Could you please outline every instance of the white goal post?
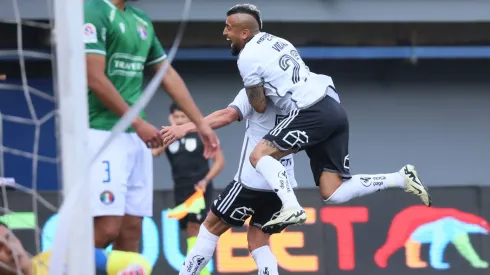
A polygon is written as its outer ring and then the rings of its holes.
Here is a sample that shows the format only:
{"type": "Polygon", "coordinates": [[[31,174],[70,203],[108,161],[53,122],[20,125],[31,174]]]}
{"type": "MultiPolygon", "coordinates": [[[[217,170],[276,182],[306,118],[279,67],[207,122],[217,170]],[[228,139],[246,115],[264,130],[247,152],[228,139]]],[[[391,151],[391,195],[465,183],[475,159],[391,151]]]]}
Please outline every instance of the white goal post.
{"type": "Polygon", "coordinates": [[[61,275],[65,273],[71,275],[95,275],[95,267],[93,237],[93,226],[89,182],[88,129],[88,107],[86,69],[83,38],[83,0],[54,0],[54,32],[56,68],[56,88],[58,101],[59,123],[59,134],[61,154],[61,178],[63,185],[63,203],[59,211],[58,233],[55,238],[50,265],[50,275],[61,275]],[[65,262],[59,259],[66,259],[67,271],[64,267],[65,262]]]}

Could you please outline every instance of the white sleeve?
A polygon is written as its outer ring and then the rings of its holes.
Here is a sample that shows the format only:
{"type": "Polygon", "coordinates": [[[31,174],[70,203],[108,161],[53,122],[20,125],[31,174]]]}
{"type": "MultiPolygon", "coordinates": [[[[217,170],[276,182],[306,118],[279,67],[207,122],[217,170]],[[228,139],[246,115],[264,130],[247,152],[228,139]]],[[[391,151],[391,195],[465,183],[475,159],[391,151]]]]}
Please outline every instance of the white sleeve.
{"type": "Polygon", "coordinates": [[[258,59],[251,57],[245,56],[240,57],[237,63],[245,88],[249,88],[263,85],[261,74],[262,71],[260,63],[258,59]]]}
{"type": "Polygon", "coordinates": [[[235,98],[233,102],[229,104],[229,107],[231,107],[235,109],[239,114],[239,121],[243,120],[244,118],[248,118],[252,113],[253,109],[248,100],[245,89],[241,89],[237,96],[235,98]]]}

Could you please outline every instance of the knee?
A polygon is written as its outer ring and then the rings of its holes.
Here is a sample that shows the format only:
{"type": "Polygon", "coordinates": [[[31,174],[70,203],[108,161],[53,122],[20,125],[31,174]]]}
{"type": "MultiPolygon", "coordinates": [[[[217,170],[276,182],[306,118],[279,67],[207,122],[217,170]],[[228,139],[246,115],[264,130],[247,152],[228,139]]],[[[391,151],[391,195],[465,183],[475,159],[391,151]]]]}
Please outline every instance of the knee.
{"type": "Polygon", "coordinates": [[[98,248],[105,248],[115,241],[119,237],[120,233],[120,222],[112,222],[102,219],[107,217],[100,217],[100,219],[94,222],[94,228],[95,246],[98,248]]]}
{"type": "Polygon", "coordinates": [[[248,249],[249,253],[253,253],[251,252],[253,251],[257,248],[258,248],[256,245],[250,242],[248,242],[248,249]]]}
{"type": "Polygon", "coordinates": [[[101,229],[97,229],[96,234],[97,236],[96,241],[100,244],[101,244],[105,247],[106,247],[111,243],[115,241],[119,236],[120,234],[120,230],[119,232],[118,228],[113,228],[108,227],[101,229]]]}
{"type": "Polygon", "coordinates": [[[323,200],[327,200],[332,196],[335,191],[335,190],[328,189],[324,189],[320,188],[320,194],[323,200]]]}
{"type": "Polygon", "coordinates": [[[253,167],[256,168],[256,166],[259,161],[264,155],[261,151],[256,148],[251,152],[249,159],[250,162],[253,167]]]}
{"type": "Polygon", "coordinates": [[[343,182],[342,178],[336,173],[333,173],[324,171],[321,176],[319,182],[320,194],[323,200],[328,200],[337,190],[341,185],[343,182]]]}
{"type": "Polygon", "coordinates": [[[140,242],[142,236],[135,233],[126,231],[126,232],[122,231],[114,242],[113,245],[113,249],[116,250],[135,252],[139,251],[140,242]]]}
{"type": "Polygon", "coordinates": [[[138,252],[140,243],[142,236],[142,218],[133,216],[126,216],[122,225],[119,236],[117,238],[114,244],[114,249],[118,250],[138,252]]]}
{"type": "Polygon", "coordinates": [[[208,232],[216,236],[220,236],[227,231],[230,227],[219,218],[212,212],[209,212],[209,213],[205,220],[202,224],[202,226],[204,226],[208,232]]]}
{"type": "Polygon", "coordinates": [[[263,140],[257,144],[251,153],[249,158],[251,165],[255,168],[260,159],[265,156],[269,156],[277,160],[278,160],[285,156],[289,154],[294,153],[298,150],[297,149],[293,149],[286,151],[282,151],[277,148],[272,142],[265,140],[263,140]]]}
{"type": "Polygon", "coordinates": [[[141,226],[126,226],[128,227],[123,227],[119,235],[119,238],[129,242],[138,243],[139,243],[140,240],[142,235],[142,230],[141,226]]]}

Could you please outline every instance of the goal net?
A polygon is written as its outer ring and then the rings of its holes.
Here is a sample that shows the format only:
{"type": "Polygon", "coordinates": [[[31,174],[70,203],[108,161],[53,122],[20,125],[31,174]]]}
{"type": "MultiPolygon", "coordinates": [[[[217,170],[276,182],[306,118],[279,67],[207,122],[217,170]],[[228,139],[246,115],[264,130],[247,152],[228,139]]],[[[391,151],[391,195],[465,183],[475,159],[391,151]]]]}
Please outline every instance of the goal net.
{"type": "MultiPolygon", "coordinates": [[[[0,20],[0,29],[4,34],[0,47],[0,193],[0,219],[22,243],[30,257],[51,249],[51,261],[42,264],[49,266],[49,274],[63,274],[78,275],[95,273],[93,254],[93,229],[87,188],[82,188],[87,184],[89,159],[86,153],[86,137],[88,129],[88,116],[84,51],[82,39],[83,21],[83,1],[49,0],[30,1],[12,0],[3,2],[0,20]],[[42,18],[52,18],[48,21],[37,20],[36,15],[42,18]]],[[[14,265],[0,261],[0,268],[8,269],[17,274],[23,274],[17,256],[19,252],[9,235],[0,235],[0,247],[11,247],[14,265]]]]}
{"type": "MultiPolygon", "coordinates": [[[[49,249],[51,253],[51,260],[44,264],[49,266],[49,274],[91,275],[95,273],[93,242],[93,227],[88,182],[89,166],[118,134],[125,130],[154,95],[165,73],[175,56],[184,32],[191,8],[191,0],[185,0],[181,24],[168,55],[167,60],[144,89],[142,96],[114,127],[111,135],[94,155],[87,155],[88,114],[86,73],[83,40],[83,1],[51,0],[26,1],[21,0],[6,0],[0,11],[0,30],[4,31],[4,39],[0,40],[0,115],[0,221],[7,225],[23,244],[29,254],[34,255],[49,249]],[[39,17],[52,19],[46,22],[38,21],[39,17]]],[[[10,269],[17,274],[23,274],[17,260],[12,268],[0,262],[0,268],[10,269]]],[[[0,235],[0,247],[13,247],[10,237],[0,235]]]]}

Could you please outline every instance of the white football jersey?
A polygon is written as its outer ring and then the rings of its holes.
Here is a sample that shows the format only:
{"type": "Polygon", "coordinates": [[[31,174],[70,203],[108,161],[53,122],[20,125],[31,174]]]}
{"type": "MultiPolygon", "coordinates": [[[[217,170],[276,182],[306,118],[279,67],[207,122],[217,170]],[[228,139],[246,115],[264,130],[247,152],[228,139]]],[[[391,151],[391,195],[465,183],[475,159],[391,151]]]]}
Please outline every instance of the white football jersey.
{"type": "MultiPolygon", "coordinates": [[[[240,120],[246,119],[246,130],[240,158],[239,167],[234,180],[241,183],[250,189],[264,191],[272,191],[272,189],[262,175],[256,171],[250,162],[249,158],[251,153],[260,140],[286,116],[288,112],[282,111],[270,101],[264,113],[257,113],[250,104],[247,97],[245,89],[242,89],[233,101],[229,106],[237,110],[240,116],[240,120]]],[[[297,183],[294,174],[294,164],[293,155],[291,154],[279,160],[285,168],[292,188],[297,188],[297,183]]]]}
{"type": "Polygon", "coordinates": [[[327,93],[328,86],[334,87],[333,81],[331,77],[310,72],[308,67],[306,66],[296,48],[289,41],[264,32],[261,32],[253,37],[245,46],[242,50],[240,54],[237,62],[239,70],[246,88],[257,86],[264,86],[266,95],[273,101],[275,105],[287,111],[290,111],[298,108],[303,109],[310,107],[322,99],[327,93]]]}

